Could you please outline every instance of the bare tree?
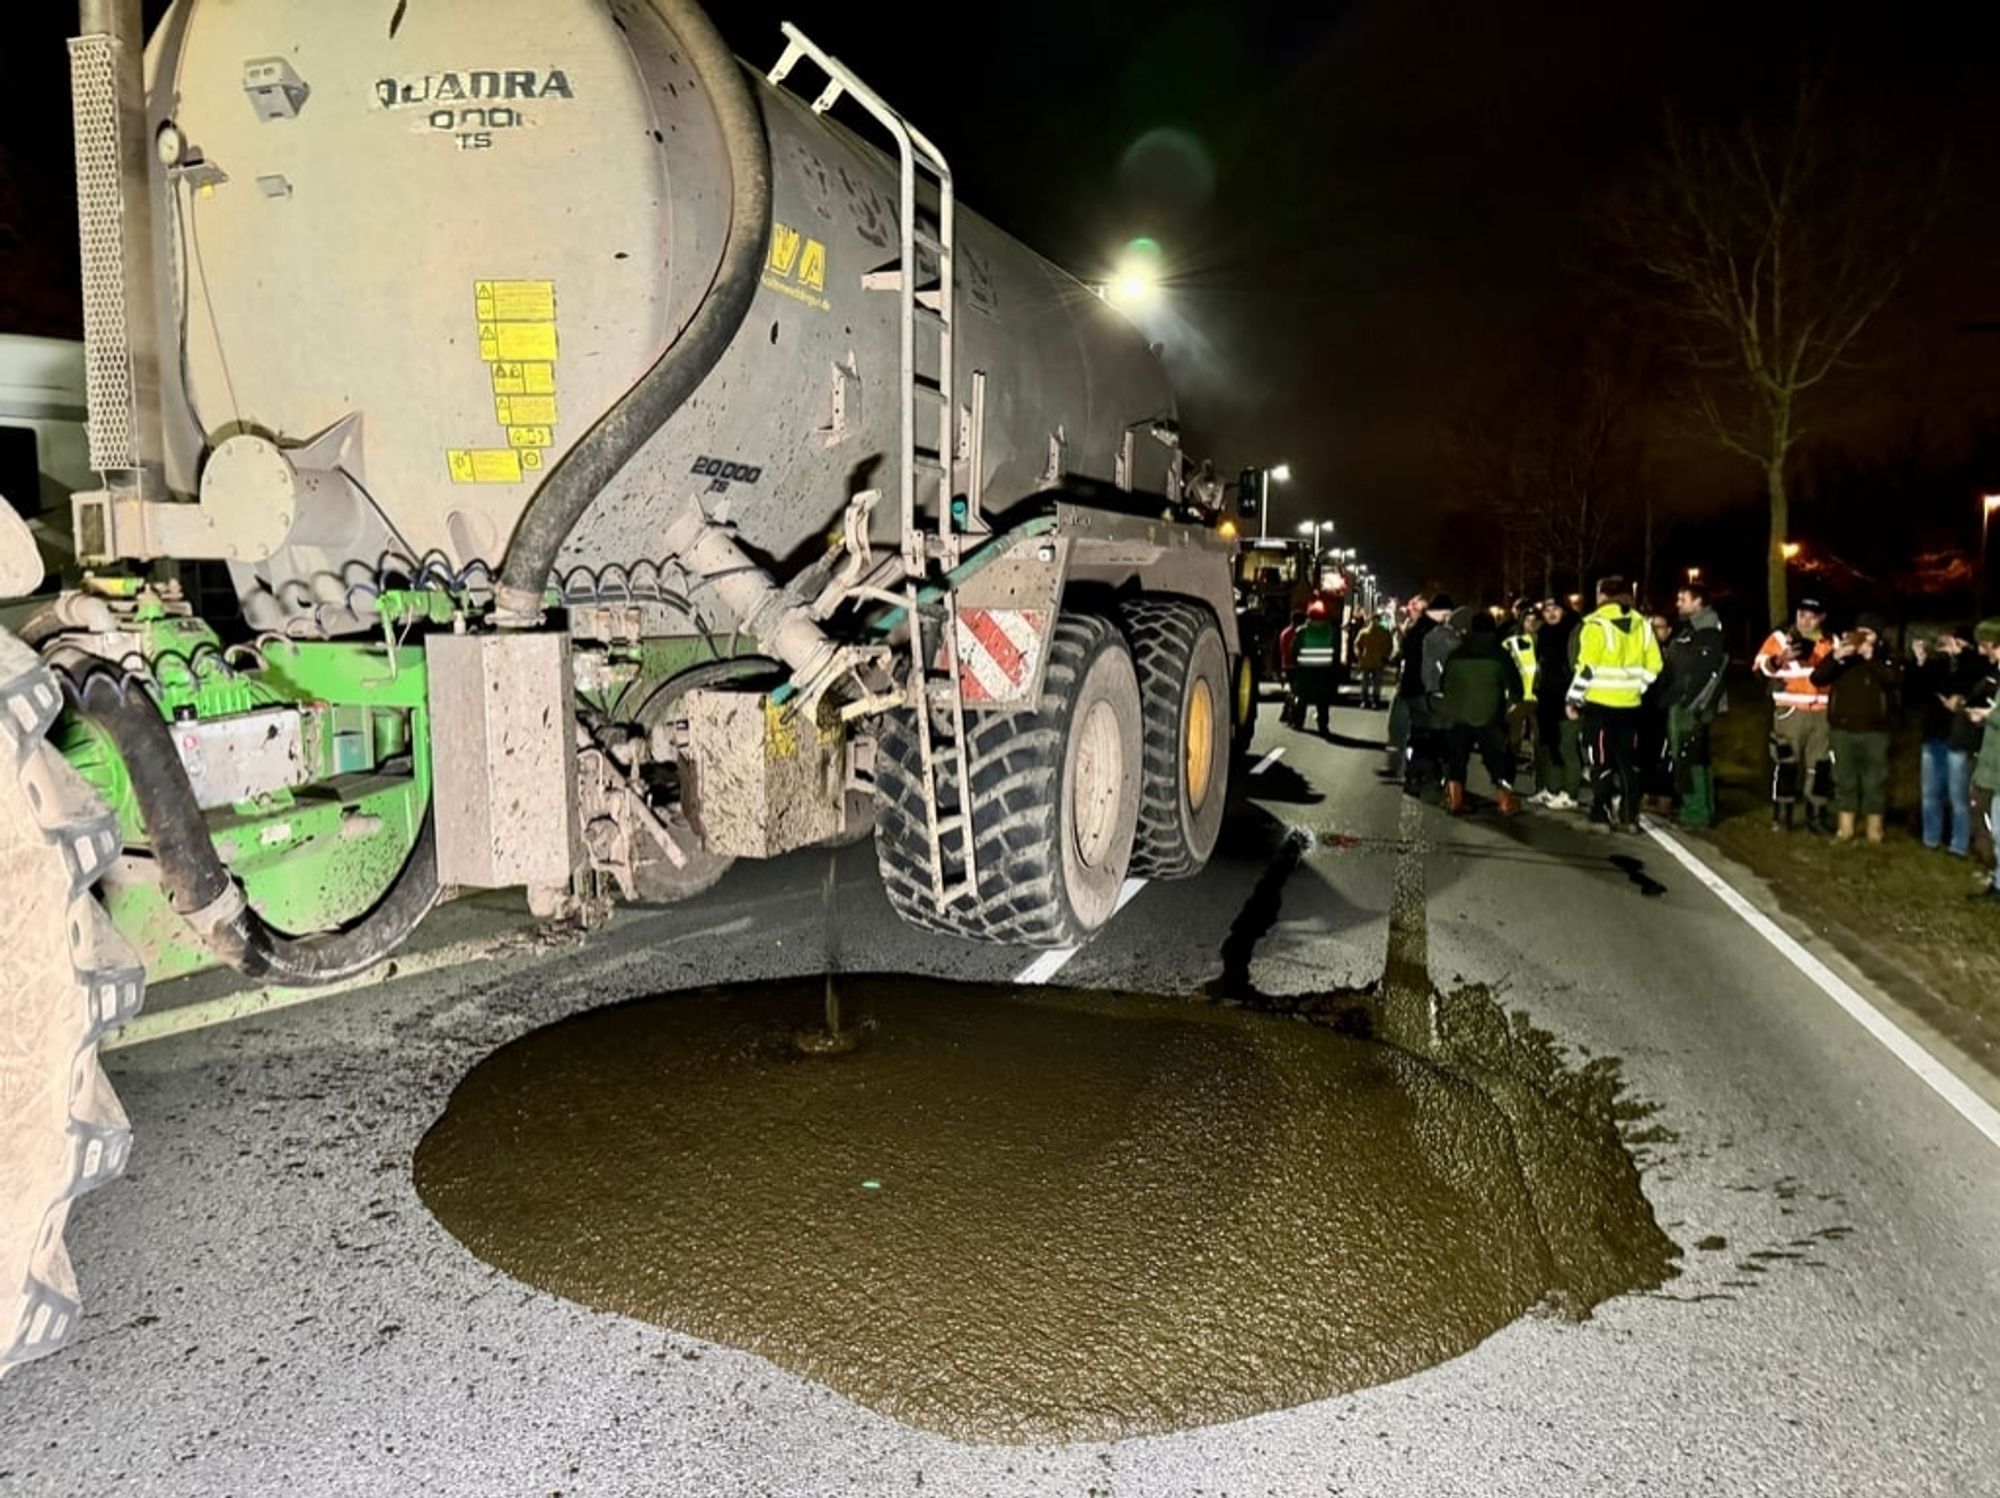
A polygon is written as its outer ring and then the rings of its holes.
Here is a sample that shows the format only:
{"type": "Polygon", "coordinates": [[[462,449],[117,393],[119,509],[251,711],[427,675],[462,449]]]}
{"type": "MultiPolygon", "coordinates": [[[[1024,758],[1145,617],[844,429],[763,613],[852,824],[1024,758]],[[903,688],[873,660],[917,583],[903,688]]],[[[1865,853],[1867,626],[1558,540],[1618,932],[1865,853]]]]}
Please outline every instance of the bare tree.
{"type": "Polygon", "coordinates": [[[1643,452],[1634,421],[1651,379],[1646,362],[1634,354],[1635,342],[1609,321],[1580,315],[1575,325],[1557,329],[1528,349],[1524,372],[1513,387],[1490,392],[1466,407],[1446,426],[1442,451],[1445,477],[1461,522],[1473,527],[1465,551],[1498,563],[1504,592],[1553,594],[1559,578],[1587,593],[1595,575],[1628,537],[1643,452]]]}
{"type": "Polygon", "coordinates": [[[1786,114],[1774,119],[1748,117],[1729,128],[1692,127],[1670,111],[1661,152],[1609,215],[1612,237],[1641,273],[1650,299],[1666,315],[1673,347],[1690,375],[1694,406],[1710,439],[1760,468],[1769,499],[1768,587],[1774,618],[1788,613],[1784,552],[1790,524],[1787,461],[1809,430],[1804,417],[1819,387],[1849,363],[1864,330],[1895,291],[1940,201],[1939,183],[1912,181],[1859,134],[1835,130],[1823,117],[1823,82],[1810,79],[1798,88],[1786,114]]]}

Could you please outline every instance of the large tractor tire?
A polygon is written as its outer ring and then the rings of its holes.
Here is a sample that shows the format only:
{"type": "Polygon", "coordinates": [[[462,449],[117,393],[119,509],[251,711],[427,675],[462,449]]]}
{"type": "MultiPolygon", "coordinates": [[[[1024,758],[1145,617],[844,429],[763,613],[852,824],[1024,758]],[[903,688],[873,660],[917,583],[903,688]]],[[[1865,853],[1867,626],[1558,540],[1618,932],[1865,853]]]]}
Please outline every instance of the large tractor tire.
{"type": "Polygon", "coordinates": [[[0,630],[0,904],[4,904],[8,935],[0,945],[0,1375],[19,1362],[54,1351],[76,1334],[80,1319],[79,1291],[63,1238],[70,1206],[81,1194],[119,1175],[130,1147],[128,1124],[97,1058],[99,1037],[138,1011],[144,973],[90,891],[121,850],[115,819],[45,738],[63,703],[58,683],[31,649],[0,630]]]}
{"type": "MultiPolygon", "coordinates": [[[[1040,706],[1036,711],[969,713],[967,754],[976,872],[974,887],[939,909],[933,893],[921,755],[914,712],[902,711],[885,716],[876,754],[876,843],[878,863],[890,903],[903,918],[926,929],[994,943],[1050,948],[1078,945],[1110,920],[1130,865],[1139,816],[1142,720],[1139,683],[1126,640],[1109,620],[1066,613],[1052,630],[1040,706]]],[[[941,810],[949,817],[960,806],[954,757],[940,745],[941,810]]],[[[961,880],[960,834],[953,829],[943,837],[946,885],[961,880]]]]}
{"type": "Polygon", "coordinates": [[[1202,605],[1187,600],[1136,598],[1120,607],[1120,620],[1133,654],[1142,698],[1142,796],[1131,873],[1164,880],[1192,875],[1204,867],[1219,838],[1226,796],[1234,715],[1228,656],[1214,615],[1202,605]]]}

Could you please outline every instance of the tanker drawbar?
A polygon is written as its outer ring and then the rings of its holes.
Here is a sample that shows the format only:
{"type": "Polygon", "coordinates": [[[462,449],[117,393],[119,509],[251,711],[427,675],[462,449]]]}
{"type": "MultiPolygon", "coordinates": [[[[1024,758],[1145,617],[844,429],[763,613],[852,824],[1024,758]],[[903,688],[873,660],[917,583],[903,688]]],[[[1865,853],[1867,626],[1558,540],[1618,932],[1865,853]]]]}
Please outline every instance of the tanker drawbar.
{"type": "MultiPolygon", "coordinates": [[[[740,859],[872,836],[892,907],[926,929],[1023,946],[1073,946],[1105,924],[1128,875],[1191,876],[1212,852],[1243,712],[1230,547],[1187,495],[1172,394],[1145,339],[1096,294],[960,205],[945,153],[849,69],[790,26],[768,75],[746,69],[688,0],[431,0],[383,15],[347,5],[180,0],[143,48],[138,0],[84,0],[72,51],[91,462],[100,486],[73,498],[74,554],[57,590],[0,613],[0,703],[25,703],[1,729],[0,844],[34,963],[4,1014],[18,1043],[0,1056],[1,1149],[33,1162],[1,1221],[0,1368],[73,1333],[76,1295],[59,1250],[62,1204],[123,1162],[123,1120],[86,1053],[137,1009],[141,984],[223,965],[256,982],[297,986],[350,980],[383,964],[439,900],[463,890],[522,887],[534,916],[594,925],[614,904],[698,896],[740,859]]],[[[33,553],[9,530],[0,560],[33,553]]]]}

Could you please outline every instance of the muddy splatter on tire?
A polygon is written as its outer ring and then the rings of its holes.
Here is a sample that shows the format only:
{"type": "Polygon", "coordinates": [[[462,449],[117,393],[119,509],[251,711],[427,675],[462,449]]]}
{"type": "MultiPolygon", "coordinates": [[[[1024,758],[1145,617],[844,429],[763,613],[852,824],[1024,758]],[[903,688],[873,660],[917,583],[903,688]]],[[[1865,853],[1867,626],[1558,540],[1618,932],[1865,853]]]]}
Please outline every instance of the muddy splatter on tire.
{"type": "Polygon", "coordinates": [[[112,814],[46,740],[63,700],[56,680],[27,646],[0,631],[0,899],[6,906],[10,935],[0,946],[0,1376],[16,1364],[59,1348],[77,1333],[80,1297],[63,1236],[72,1202],[122,1172],[130,1145],[128,1124],[98,1060],[97,1045],[105,1031],[138,1011],[144,974],[90,891],[121,848],[112,814]]]}

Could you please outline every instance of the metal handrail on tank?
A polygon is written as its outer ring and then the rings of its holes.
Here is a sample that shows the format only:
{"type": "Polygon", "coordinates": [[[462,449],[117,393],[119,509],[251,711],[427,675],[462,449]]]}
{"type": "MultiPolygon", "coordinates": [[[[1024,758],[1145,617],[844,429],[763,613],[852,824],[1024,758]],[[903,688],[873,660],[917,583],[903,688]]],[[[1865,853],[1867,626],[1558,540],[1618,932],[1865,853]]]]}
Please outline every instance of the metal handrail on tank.
{"type": "Polygon", "coordinates": [[[826,114],[844,93],[852,96],[895,140],[899,159],[899,219],[901,258],[898,282],[903,464],[900,479],[902,547],[909,571],[920,578],[928,571],[927,548],[917,521],[915,414],[918,392],[915,358],[915,330],[920,306],[916,283],[918,245],[933,248],[939,259],[940,370],[937,394],[940,406],[938,458],[940,464],[938,532],[944,567],[956,565],[956,538],[950,512],[954,403],[954,188],[951,170],[941,151],[847,66],[808,38],[789,21],[781,25],[788,46],[767,76],[772,86],[782,85],[801,58],[810,58],[830,80],[809,106],[815,114],[826,114]],[[916,177],[920,165],[939,181],[939,236],[934,244],[917,232],[916,177]]]}

